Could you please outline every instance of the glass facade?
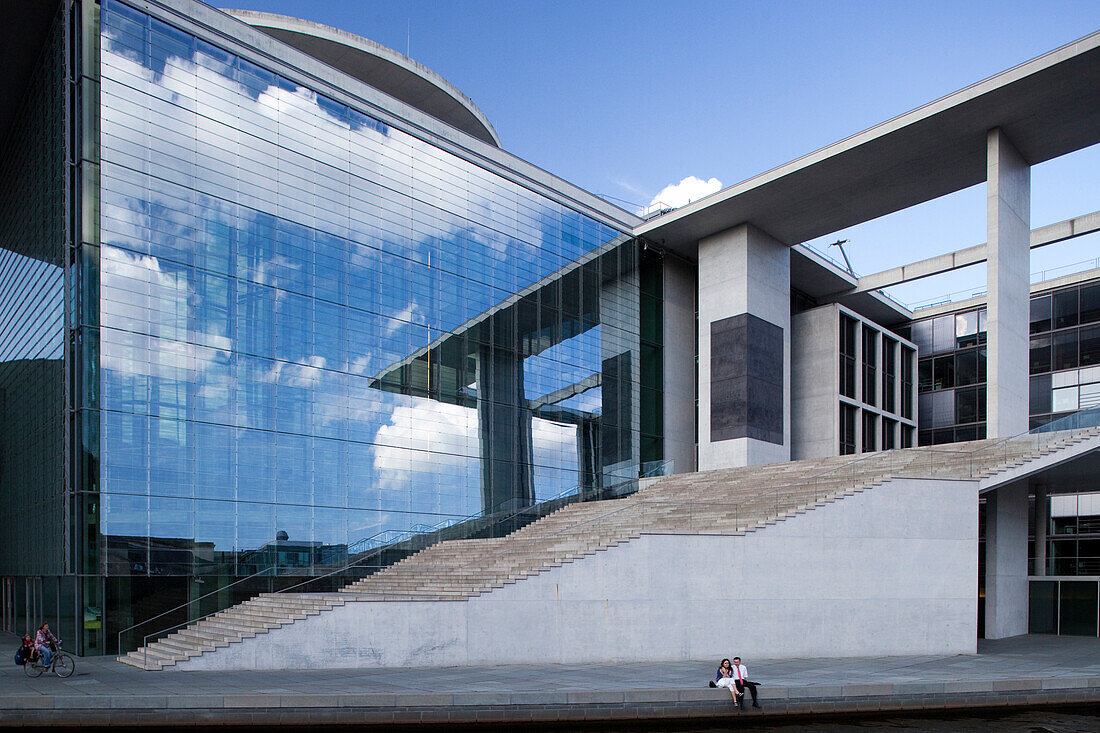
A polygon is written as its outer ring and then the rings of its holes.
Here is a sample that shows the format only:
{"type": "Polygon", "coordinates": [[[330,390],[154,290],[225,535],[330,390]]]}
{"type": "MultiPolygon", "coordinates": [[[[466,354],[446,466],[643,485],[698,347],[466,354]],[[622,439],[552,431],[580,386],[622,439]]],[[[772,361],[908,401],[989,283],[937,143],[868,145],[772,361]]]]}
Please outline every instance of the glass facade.
{"type": "Polygon", "coordinates": [[[66,308],[68,239],[70,222],[68,205],[69,143],[68,17],[62,8],[56,15],[12,128],[22,133],[6,135],[0,163],[0,323],[0,493],[0,567],[4,630],[21,632],[44,612],[57,622],[60,603],[67,621],[58,625],[62,634],[72,639],[74,608],[72,578],[63,579],[70,562],[67,522],[68,494],[66,490],[66,308]]]}
{"type": "Polygon", "coordinates": [[[74,5],[73,74],[50,65],[67,59],[64,23],[34,86],[22,149],[6,152],[5,181],[38,181],[21,189],[9,183],[0,220],[6,248],[1,263],[4,350],[0,384],[4,418],[34,434],[5,433],[3,477],[17,477],[23,494],[2,504],[42,519],[41,534],[59,538],[42,553],[22,536],[19,565],[6,550],[5,574],[48,576],[26,586],[52,622],[70,625],[80,653],[115,653],[119,631],[181,604],[192,606],[125,635],[120,647],[134,647],[144,634],[251,596],[344,567],[378,538],[521,509],[564,494],[600,491],[637,479],[642,463],[662,460],[661,262],[622,231],[272,71],[147,14],[120,0],[74,5]],[[68,207],[47,197],[72,195],[77,227],[71,259],[65,260],[68,207]],[[81,118],[58,121],[71,91],[81,118]],[[66,404],[71,414],[72,461],[65,460],[66,404]],[[77,149],[70,167],[63,152],[70,129],[77,149]],[[229,589],[229,583],[259,573],[264,577],[229,589]],[[68,342],[73,369],[63,367],[68,342]]]}
{"type": "Polygon", "coordinates": [[[909,328],[898,331],[911,339],[918,347],[918,395],[919,445],[929,445],[985,438],[986,404],[986,309],[974,309],[913,322],[909,328]]]}
{"type": "MultiPolygon", "coordinates": [[[[1100,405],[1100,282],[1090,281],[1062,288],[1034,293],[1031,297],[1030,340],[1030,416],[1033,429],[1071,412],[1100,405]]],[[[909,336],[919,346],[920,444],[926,445],[984,438],[986,414],[986,312],[984,307],[915,321],[899,333],[909,336]]]]}

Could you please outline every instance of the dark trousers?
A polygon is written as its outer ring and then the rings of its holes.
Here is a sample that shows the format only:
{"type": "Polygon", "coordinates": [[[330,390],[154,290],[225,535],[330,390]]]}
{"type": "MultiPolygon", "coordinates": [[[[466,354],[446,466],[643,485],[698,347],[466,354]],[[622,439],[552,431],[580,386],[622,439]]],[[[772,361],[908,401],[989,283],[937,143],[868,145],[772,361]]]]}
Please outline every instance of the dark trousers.
{"type": "Polygon", "coordinates": [[[757,683],[747,680],[742,681],[735,681],[734,684],[738,691],[742,696],[740,703],[740,707],[744,707],[744,700],[743,696],[745,688],[748,688],[752,698],[753,705],[757,705],[757,683]]]}

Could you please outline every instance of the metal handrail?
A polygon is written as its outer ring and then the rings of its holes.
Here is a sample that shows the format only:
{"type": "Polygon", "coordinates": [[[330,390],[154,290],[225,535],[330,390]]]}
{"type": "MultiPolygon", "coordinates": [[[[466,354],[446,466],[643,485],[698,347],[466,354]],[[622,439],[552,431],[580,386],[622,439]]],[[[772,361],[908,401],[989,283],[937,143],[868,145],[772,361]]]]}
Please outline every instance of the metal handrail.
{"type": "MultiPolygon", "coordinates": [[[[187,606],[201,599],[268,571],[277,570],[277,566],[270,566],[254,574],[206,594],[200,597],[143,621],[119,632],[119,652],[121,656],[121,635],[125,632],[187,606]]],[[[320,576],[316,576],[291,586],[273,591],[274,594],[283,593],[310,583],[315,582],[363,565],[367,560],[371,559],[371,555],[366,555],[360,559],[320,576]]],[[[580,498],[582,486],[578,485],[564,490],[553,497],[545,499],[538,504],[523,507],[502,518],[498,518],[496,522],[503,523],[529,511],[534,507],[546,504],[575,494],[580,498]]],[[[149,639],[185,626],[202,621],[227,609],[221,609],[181,623],[152,632],[144,636],[142,646],[144,650],[144,662],[143,666],[147,666],[148,648],[149,639]]],[[[459,519],[438,529],[430,530],[437,531],[469,520],[480,519],[485,515],[477,514],[459,519]]],[[[396,542],[392,542],[389,546],[399,543],[420,535],[406,531],[397,536],[405,538],[396,542]]],[[[637,480],[631,479],[605,488],[604,490],[614,490],[637,480]]],[[[362,551],[366,553],[388,545],[382,545],[362,551]]],[[[379,564],[379,568],[385,566],[379,564]]],[[[431,534],[427,532],[423,535],[431,534]]]]}
{"type": "Polygon", "coordinates": [[[180,605],[137,623],[130,626],[118,632],[118,654],[122,655],[121,648],[121,639],[123,634],[146,623],[186,607],[203,599],[220,592],[237,584],[256,577],[266,572],[276,569],[276,566],[270,566],[253,574],[205,594],[180,605]]]}
{"type": "MultiPolygon", "coordinates": [[[[477,558],[455,568],[456,571],[467,568],[475,563],[481,564],[518,551],[539,542],[558,537],[582,527],[611,517],[647,504],[668,504],[692,506],[701,504],[716,505],[716,503],[663,501],[643,498],[603,514],[576,523],[550,534],[535,538],[487,556],[477,558]]],[[[736,508],[797,486],[803,485],[876,457],[878,453],[869,453],[857,459],[798,481],[792,482],[742,501],[724,505],[736,508]]],[[[960,454],[965,455],[976,451],[956,451],[937,449],[926,451],[925,447],[910,449],[915,451],[960,454]]],[[[883,479],[893,474],[887,472],[879,475],[871,474],[867,476],[868,481],[883,479]]],[[[1033,432],[1029,431],[999,441],[995,444],[1005,444],[1010,440],[1033,432]]],[[[385,595],[401,595],[388,591],[385,595]]],[[[821,495],[828,496],[828,492],[821,495]]]]}
{"type": "MultiPolygon", "coordinates": [[[[751,502],[758,502],[764,497],[775,496],[778,506],[778,494],[819,480],[849,469],[854,475],[857,465],[880,457],[881,452],[871,452],[847,462],[796,481],[788,483],[739,502],[724,504],[717,502],[681,502],[643,498],[600,515],[566,527],[548,535],[533,539],[485,557],[476,558],[460,566],[456,569],[466,568],[476,562],[481,562],[508,554],[537,542],[561,535],[596,521],[600,521],[645,504],[669,504],[689,506],[713,506],[718,505],[736,507],[740,507],[751,502]]],[[[970,455],[991,449],[997,446],[1007,446],[1009,441],[1016,440],[1025,435],[1056,432],[1050,426],[1079,416],[1084,413],[1095,413],[1100,417],[1100,408],[1089,408],[1075,413],[1045,426],[1002,439],[998,439],[992,444],[971,450],[957,450],[938,448],[934,446],[923,446],[905,450],[928,454],[943,453],[954,455],[970,455]]],[[[343,567],[320,576],[310,578],[294,585],[273,592],[277,594],[286,592],[359,566],[368,558],[364,557],[343,567]]],[[[148,642],[149,638],[191,623],[197,622],[221,612],[221,610],[202,617],[173,626],[145,636],[143,645],[146,649],[146,663],[148,642]]],[[[577,486],[560,493],[556,496],[541,503],[546,503],[572,494],[576,489],[578,497],[581,487],[577,486]]],[[[894,474],[888,471],[878,474],[871,473],[866,476],[868,482],[884,479],[894,474]]],[[[532,507],[525,507],[498,521],[502,523],[524,512],[529,511],[532,507]]],[[[631,479],[609,488],[613,489],[626,484],[636,483],[637,479],[631,479]]],[[[479,518],[483,515],[471,515],[468,519],[479,518]]],[[[901,471],[911,467],[907,464],[901,471]]],[[[464,520],[459,520],[449,526],[459,523],[464,520]]],[[[973,473],[972,462],[969,473],[973,473]]],[[[437,543],[433,542],[421,550],[437,543]]],[[[157,618],[169,612],[152,618],[157,618]]],[[[1083,429],[1078,425],[1077,430],[1083,429]]]]}

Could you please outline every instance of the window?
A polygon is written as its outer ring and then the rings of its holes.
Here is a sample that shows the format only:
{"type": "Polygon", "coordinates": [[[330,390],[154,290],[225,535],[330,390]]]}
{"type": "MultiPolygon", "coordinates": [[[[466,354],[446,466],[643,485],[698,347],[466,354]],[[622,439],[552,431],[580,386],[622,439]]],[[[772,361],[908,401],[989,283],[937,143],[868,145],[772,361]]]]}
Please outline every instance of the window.
{"type": "Polygon", "coordinates": [[[1035,374],[1047,372],[1051,370],[1051,336],[1031,337],[1030,344],[1029,369],[1031,374],[1035,374]]]}
{"type": "Polygon", "coordinates": [[[1042,414],[1051,412],[1051,374],[1043,374],[1045,375],[1031,376],[1029,386],[1029,414],[1034,415],[1042,414]]]}
{"type": "Polygon", "coordinates": [[[888,450],[896,448],[895,432],[898,421],[882,418],[882,433],[881,446],[883,450],[888,450]]]}
{"type": "Polygon", "coordinates": [[[856,393],[856,321],[846,316],[840,315],[840,394],[855,399],[856,393]]]}
{"type": "Polygon", "coordinates": [[[882,401],[883,408],[889,412],[897,412],[896,397],[896,359],[898,351],[898,342],[884,337],[882,401]]]}
{"type": "Polygon", "coordinates": [[[1032,334],[1045,332],[1051,330],[1051,296],[1042,296],[1044,297],[1033,298],[1030,302],[1030,331],[1032,334]]]}
{"type": "Polygon", "coordinates": [[[878,332],[865,326],[863,330],[863,402],[872,405],[876,405],[877,370],[878,332]]]}
{"type": "Polygon", "coordinates": [[[932,391],[934,385],[933,372],[933,359],[924,359],[919,362],[918,369],[918,388],[920,392],[932,391]]]}
{"type": "Polygon", "coordinates": [[[932,320],[923,320],[912,324],[910,340],[917,346],[918,352],[921,356],[926,356],[932,353],[933,340],[932,336],[933,328],[933,324],[932,320]]]}
{"type": "Polygon", "coordinates": [[[1100,283],[1091,285],[1082,286],[1080,290],[1080,323],[1083,324],[1100,321],[1100,283]]]}
{"type": "Polygon", "coordinates": [[[915,360],[915,354],[912,349],[902,346],[901,367],[902,376],[901,393],[901,414],[903,418],[912,419],[913,415],[913,398],[912,394],[913,378],[913,364],[915,360]]]}
{"type": "Polygon", "coordinates": [[[978,373],[978,352],[976,349],[957,353],[955,357],[955,383],[959,386],[964,386],[976,384],[980,381],[978,373]]]}
{"type": "Polygon", "coordinates": [[[956,348],[978,345],[978,311],[972,311],[970,312],[957,314],[955,318],[956,328],[956,348]]]}
{"type": "Polygon", "coordinates": [[[955,357],[949,355],[935,358],[933,368],[933,389],[938,390],[949,388],[955,386],[955,357]]]}
{"type": "Polygon", "coordinates": [[[957,423],[971,423],[978,421],[978,403],[977,396],[978,390],[973,388],[955,390],[956,399],[955,409],[956,419],[957,423]]]}
{"type": "Polygon", "coordinates": [[[876,430],[877,414],[865,410],[863,413],[863,429],[862,440],[863,438],[862,453],[877,451],[876,430]]]}
{"type": "Polygon", "coordinates": [[[1059,329],[1078,325],[1078,292],[1075,288],[1070,290],[1055,293],[1052,298],[1054,328],[1059,329]]]}
{"type": "Polygon", "coordinates": [[[840,404],[840,455],[850,455],[855,453],[856,449],[856,408],[850,405],[840,404]]]}
{"type": "Polygon", "coordinates": [[[1078,335],[1077,330],[1053,334],[1053,365],[1054,371],[1078,367],[1078,335]]]}
{"type": "Polygon", "coordinates": [[[956,330],[955,317],[951,314],[933,319],[933,351],[937,353],[954,350],[956,342],[956,330]]]}
{"type": "Polygon", "coordinates": [[[1100,364],[1100,326],[1082,327],[1079,332],[1079,360],[1080,366],[1084,367],[1096,365],[1100,364]]]}

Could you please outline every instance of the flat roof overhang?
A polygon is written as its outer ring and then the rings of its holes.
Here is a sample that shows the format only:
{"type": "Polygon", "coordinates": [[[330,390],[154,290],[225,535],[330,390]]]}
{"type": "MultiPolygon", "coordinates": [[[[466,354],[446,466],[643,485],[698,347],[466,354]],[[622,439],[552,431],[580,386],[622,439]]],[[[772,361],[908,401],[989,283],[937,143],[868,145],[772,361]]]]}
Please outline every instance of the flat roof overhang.
{"type": "Polygon", "coordinates": [[[227,9],[223,11],[313,57],[489,144],[500,147],[499,137],[483,112],[464,94],[440,75],[401,53],[370,40],[343,30],[299,18],[258,11],[227,9]]]}
{"type": "Polygon", "coordinates": [[[987,132],[999,126],[1031,166],[1100,142],[1100,36],[1097,32],[855,135],[637,226],[633,233],[693,259],[698,240],[748,221],[785,244],[795,245],[981,183],[986,179],[987,132]]]}

